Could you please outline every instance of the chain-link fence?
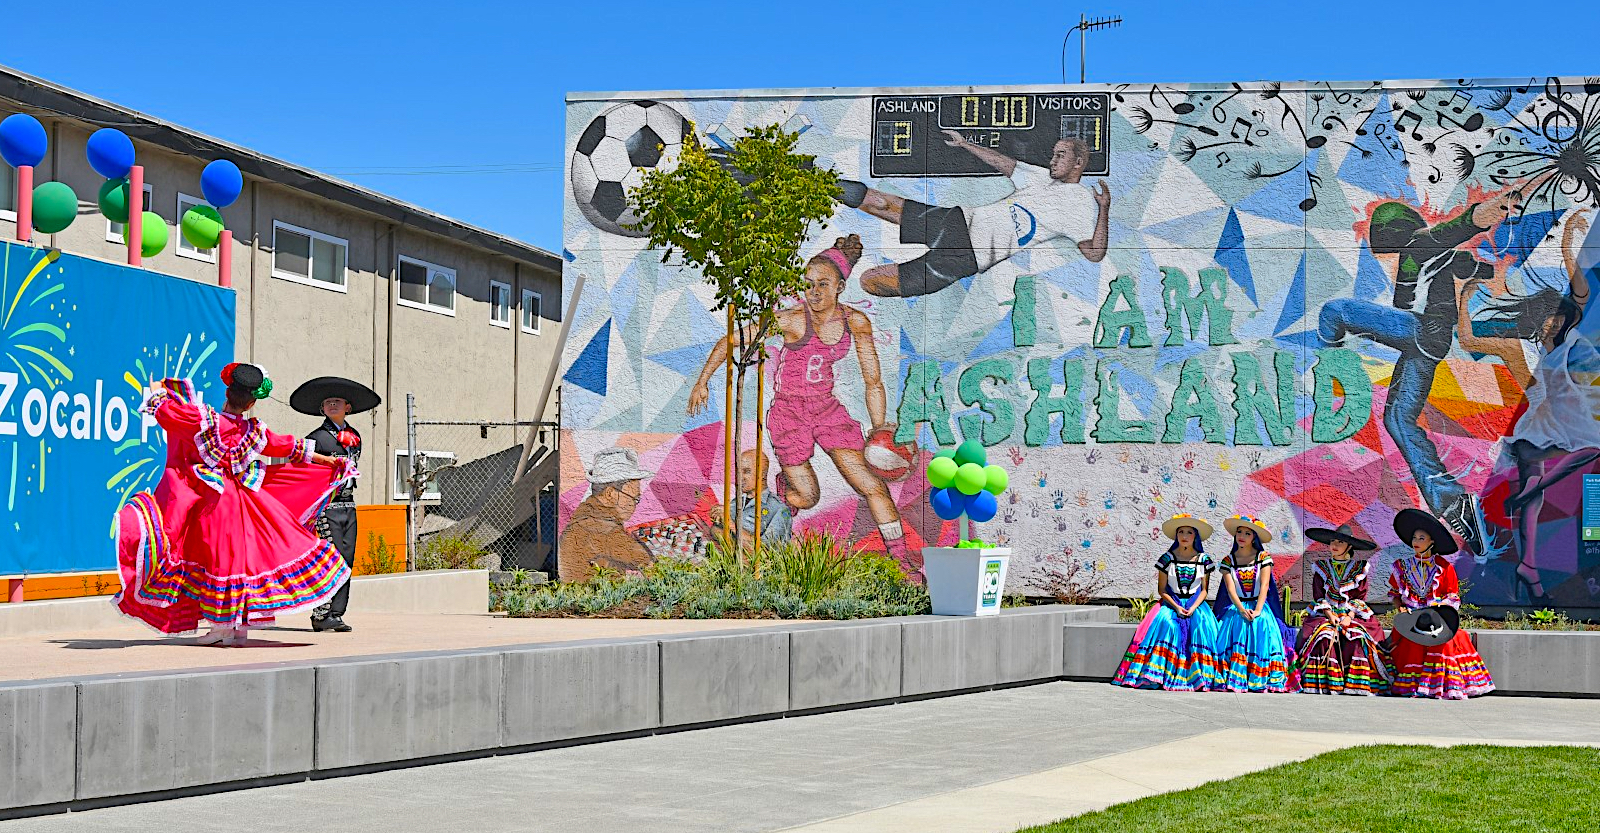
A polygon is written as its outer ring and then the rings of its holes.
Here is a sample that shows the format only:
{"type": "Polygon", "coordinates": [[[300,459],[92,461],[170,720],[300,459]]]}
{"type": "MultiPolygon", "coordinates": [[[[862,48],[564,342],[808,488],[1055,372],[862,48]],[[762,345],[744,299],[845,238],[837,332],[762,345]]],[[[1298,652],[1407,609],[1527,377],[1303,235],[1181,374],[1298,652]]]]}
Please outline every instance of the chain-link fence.
{"type": "Polygon", "coordinates": [[[557,515],[556,495],[559,460],[559,430],[556,422],[438,421],[409,419],[408,442],[397,451],[394,472],[395,499],[411,499],[409,550],[414,569],[481,567],[494,570],[554,571],[557,515]],[[530,438],[532,450],[518,477],[518,465],[530,438]]]}

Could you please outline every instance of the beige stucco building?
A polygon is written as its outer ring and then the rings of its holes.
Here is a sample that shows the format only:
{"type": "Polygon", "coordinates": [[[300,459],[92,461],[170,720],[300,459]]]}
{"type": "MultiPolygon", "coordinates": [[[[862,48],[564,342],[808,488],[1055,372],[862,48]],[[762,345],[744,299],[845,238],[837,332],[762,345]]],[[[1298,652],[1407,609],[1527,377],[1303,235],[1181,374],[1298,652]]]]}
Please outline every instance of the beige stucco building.
{"type": "MultiPolygon", "coordinates": [[[[232,285],[237,294],[236,360],[261,364],[276,378],[283,394],[262,403],[258,412],[269,425],[286,432],[305,433],[315,422],[288,409],[288,392],[309,377],[338,374],[368,384],[385,399],[382,408],[353,420],[366,438],[359,503],[395,502],[395,471],[407,446],[406,393],[414,393],[420,416],[433,420],[509,421],[555,419],[557,397],[552,394],[544,414],[534,413],[556,350],[562,295],[560,259],[542,249],[0,66],[0,117],[23,111],[41,120],[50,138],[49,155],[35,172],[35,183],[56,180],[71,185],[81,203],[78,220],[60,234],[36,237],[36,242],[87,257],[126,263],[120,228],[102,216],[93,201],[104,179],[87,164],[86,140],[99,127],[115,126],[133,138],[146,185],[146,208],[165,218],[170,231],[168,247],[142,265],[163,274],[213,284],[220,282],[215,251],[195,251],[176,230],[177,218],[200,197],[200,170],[214,158],[231,159],[243,170],[246,185],[238,201],[220,211],[233,236],[232,285]]],[[[0,235],[15,240],[15,171],[0,163],[0,235]]]]}

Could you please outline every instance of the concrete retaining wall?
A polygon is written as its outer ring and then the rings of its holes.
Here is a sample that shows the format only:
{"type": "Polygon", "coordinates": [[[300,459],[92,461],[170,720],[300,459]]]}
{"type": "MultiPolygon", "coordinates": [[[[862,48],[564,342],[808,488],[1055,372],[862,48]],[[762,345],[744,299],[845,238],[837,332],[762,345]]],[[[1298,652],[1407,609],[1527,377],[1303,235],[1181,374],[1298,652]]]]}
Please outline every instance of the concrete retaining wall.
{"type": "MultiPolygon", "coordinates": [[[[386,613],[485,613],[488,609],[488,572],[483,570],[454,570],[355,577],[351,592],[351,609],[365,612],[386,613]]],[[[108,596],[0,604],[0,639],[91,631],[132,622],[118,612],[108,596]]]]}
{"type": "MultiPolygon", "coordinates": [[[[1600,696],[1600,632],[1573,632],[1483,630],[1469,632],[1495,683],[1498,692],[1510,694],[1549,694],[1600,696]]],[[[1068,679],[1109,680],[1113,677],[1137,626],[1123,623],[1068,623],[1065,628],[1063,675],[1068,679]]]]}
{"type": "Polygon", "coordinates": [[[0,686],[0,818],[16,808],[61,809],[77,802],[371,767],[564,742],[873,703],[1059,677],[1065,621],[1115,617],[1115,610],[1053,606],[1010,610],[984,618],[915,617],[830,623],[797,623],[771,628],[277,664],[207,672],[166,672],[0,686]]]}

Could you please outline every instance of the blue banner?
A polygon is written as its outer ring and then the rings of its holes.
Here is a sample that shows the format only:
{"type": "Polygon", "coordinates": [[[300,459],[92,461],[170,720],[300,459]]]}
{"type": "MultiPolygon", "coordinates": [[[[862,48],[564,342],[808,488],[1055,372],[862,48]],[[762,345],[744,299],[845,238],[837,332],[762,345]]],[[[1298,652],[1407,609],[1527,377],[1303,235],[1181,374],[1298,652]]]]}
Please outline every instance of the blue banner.
{"type": "Polygon", "coordinates": [[[0,576],[115,569],[116,559],[111,532],[115,512],[134,492],[153,488],[163,473],[166,451],[162,429],[138,411],[149,381],[169,377],[192,378],[204,397],[221,398],[220,370],[233,356],[236,300],[232,290],[20,244],[0,243],[0,331],[5,341],[0,359],[0,576]]]}

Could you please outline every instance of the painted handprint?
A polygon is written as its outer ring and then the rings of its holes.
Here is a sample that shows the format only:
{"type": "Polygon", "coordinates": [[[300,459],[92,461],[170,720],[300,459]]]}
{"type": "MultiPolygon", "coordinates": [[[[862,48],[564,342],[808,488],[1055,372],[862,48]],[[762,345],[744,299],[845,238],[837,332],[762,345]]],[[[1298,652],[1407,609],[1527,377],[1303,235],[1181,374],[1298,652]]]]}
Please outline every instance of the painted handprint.
{"type": "Polygon", "coordinates": [[[1191,452],[1186,452],[1182,457],[1182,466],[1185,471],[1191,471],[1194,469],[1196,462],[1195,454],[1191,452]]]}
{"type": "Polygon", "coordinates": [[[1176,499],[1174,503],[1175,506],[1178,510],[1183,511],[1187,510],[1188,506],[1188,494],[1180,494],[1176,499]]]}
{"type": "Polygon", "coordinates": [[[1008,507],[1002,514],[1003,523],[1015,523],[1017,520],[1017,516],[1015,510],[1008,507]]]}
{"type": "Polygon", "coordinates": [[[1053,492],[1052,497],[1055,510],[1061,510],[1065,508],[1066,502],[1066,497],[1064,491],[1058,489],[1053,492]]]}
{"type": "Polygon", "coordinates": [[[1020,466],[1025,462],[1025,458],[1019,447],[1013,446],[1008,450],[1008,454],[1013,466],[1020,466]]]}
{"type": "Polygon", "coordinates": [[[1233,463],[1230,455],[1225,451],[1219,453],[1217,464],[1220,471],[1226,472],[1231,470],[1233,463]]]}
{"type": "Polygon", "coordinates": [[[1064,533],[1068,531],[1069,526],[1066,517],[1056,516],[1054,520],[1057,533],[1064,533]]]}
{"type": "Polygon", "coordinates": [[[1080,489],[1075,496],[1075,501],[1079,507],[1086,507],[1089,501],[1089,497],[1087,489],[1080,489]]]}
{"type": "Polygon", "coordinates": [[[1085,458],[1087,464],[1095,464],[1099,459],[1099,449],[1096,447],[1091,447],[1087,452],[1085,458]]]}
{"type": "Polygon", "coordinates": [[[1218,505],[1218,498],[1215,492],[1208,493],[1207,502],[1208,508],[1212,509],[1216,509],[1218,505]]]}
{"type": "Polygon", "coordinates": [[[1105,490],[1103,497],[1103,505],[1105,509],[1110,510],[1115,508],[1116,502],[1114,493],[1110,490],[1105,490]]]}
{"type": "MultiPolygon", "coordinates": [[[[1164,503],[1164,498],[1162,489],[1158,486],[1151,486],[1149,491],[1155,504],[1160,504],[1164,503]]],[[[1152,507],[1152,511],[1154,511],[1154,507],[1152,507]]]]}
{"type": "Polygon", "coordinates": [[[1162,466],[1158,473],[1161,482],[1165,484],[1171,484],[1173,477],[1173,472],[1171,468],[1167,466],[1162,466]]]}

